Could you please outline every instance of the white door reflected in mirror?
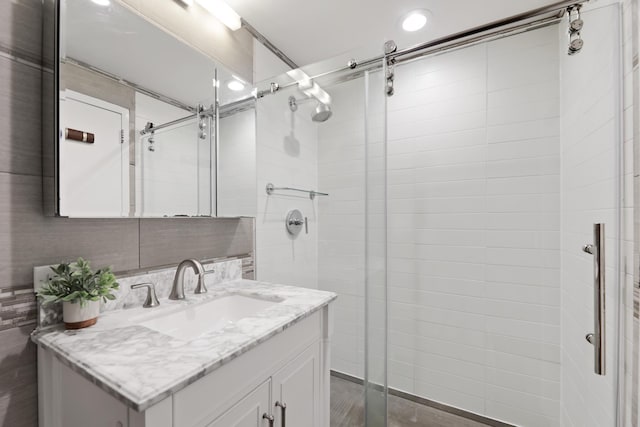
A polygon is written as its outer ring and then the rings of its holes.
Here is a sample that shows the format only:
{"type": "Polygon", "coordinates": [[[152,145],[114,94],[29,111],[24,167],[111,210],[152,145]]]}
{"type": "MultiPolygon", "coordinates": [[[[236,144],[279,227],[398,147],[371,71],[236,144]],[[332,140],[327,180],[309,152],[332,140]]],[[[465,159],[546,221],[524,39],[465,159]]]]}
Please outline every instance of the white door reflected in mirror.
{"type": "Polygon", "coordinates": [[[129,210],[129,110],[108,102],[72,91],[68,90],[61,93],[60,112],[60,194],[61,215],[66,216],[94,217],[109,216],[128,216],[129,210]],[[72,139],[67,129],[76,130],[82,133],[93,135],[93,142],[72,139]]]}

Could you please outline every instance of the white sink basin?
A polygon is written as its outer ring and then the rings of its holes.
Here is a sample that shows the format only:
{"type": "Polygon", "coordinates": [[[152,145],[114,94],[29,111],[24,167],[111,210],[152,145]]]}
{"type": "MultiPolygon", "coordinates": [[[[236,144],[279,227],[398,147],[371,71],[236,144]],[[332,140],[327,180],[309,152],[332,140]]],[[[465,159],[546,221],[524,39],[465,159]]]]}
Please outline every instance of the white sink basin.
{"type": "Polygon", "coordinates": [[[278,302],[239,295],[229,295],[195,305],[189,306],[169,314],[158,316],[140,323],[143,326],[181,340],[191,340],[205,333],[223,328],[241,319],[254,315],[260,311],[278,304],[278,302]]]}

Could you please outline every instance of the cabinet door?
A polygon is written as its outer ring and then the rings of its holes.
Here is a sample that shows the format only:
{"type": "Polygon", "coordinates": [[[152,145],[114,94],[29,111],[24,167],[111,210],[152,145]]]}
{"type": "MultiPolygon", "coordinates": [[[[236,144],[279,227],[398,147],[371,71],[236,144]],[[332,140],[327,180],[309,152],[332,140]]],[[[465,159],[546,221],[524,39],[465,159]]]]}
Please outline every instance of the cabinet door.
{"type": "Polygon", "coordinates": [[[320,427],[320,345],[316,342],[272,377],[273,385],[273,405],[272,410],[276,420],[275,425],[279,427],[283,426],[283,417],[286,413],[286,427],[320,427]],[[276,401],[286,405],[286,411],[276,405],[276,401]]]}
{"type": "Polygon", "coordinates": [[[226,412],[207,426],[210,427],[264,427],[269,425],[267,420],[263,419],[263,415],[272,413],[269,400],[270,396],[271,382],[268,380],[261,385],[226,412]]]}
{"type": "Polygon", "coordinates": [[[56,400],[59,402],[59,414],[56,410],[52,420],[41,420],[41,425],[49,425],[67,427],[83,426],[100,427],[128,427],[127,416],[128,412],[127,406],[113,397],[66,366],[54,359],[53,369],[57,369],[58,377],[58,382],[54,392],[57,396],[56,400]]]}

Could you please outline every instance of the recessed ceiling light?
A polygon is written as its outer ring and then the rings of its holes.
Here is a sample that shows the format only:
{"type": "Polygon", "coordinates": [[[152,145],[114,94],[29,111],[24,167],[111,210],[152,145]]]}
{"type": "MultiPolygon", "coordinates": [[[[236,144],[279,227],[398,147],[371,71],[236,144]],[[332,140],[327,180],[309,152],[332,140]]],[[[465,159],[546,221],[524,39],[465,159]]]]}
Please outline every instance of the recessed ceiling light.
{"type": "Polygon", "coordinates": [[[417,31],[421,29],[426,25],[427,21],[427,17],[425,11],[413,11],[408,14],[404,19],[402,23],[402,27],[405,31],[409,32],[413,32],[417,31]]]}
{"type": "Polygon", "coordinates": [[[228,81],[227,86],[228,88],[233,91],[242,91],[245,87],[245,85],[241,82],[235,79],[228,81]]]}
{"type": "Polygon", "coordinates": [[[109,6],[110,4],[110,0],[92,0],[92,2],[98,5],[103,6],[109,6]]]}

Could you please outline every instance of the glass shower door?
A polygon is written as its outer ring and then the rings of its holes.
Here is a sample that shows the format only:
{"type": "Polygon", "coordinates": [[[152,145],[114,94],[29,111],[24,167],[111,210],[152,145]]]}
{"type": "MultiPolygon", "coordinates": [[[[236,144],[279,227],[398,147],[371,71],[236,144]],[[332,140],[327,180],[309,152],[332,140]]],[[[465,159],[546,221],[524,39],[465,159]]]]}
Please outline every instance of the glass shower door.
{"type": "Polygon", "coordinates": [[[386,136],[386,98],[383,90],[385,71],[365,71],[364,78],[364,94],[365,160],[365,278],[365,349],[364,353],[365,365],[364,385],[365,389],[365,427],[382,427],[387,425],[387,386],[387,322],[388,318],[387,305],[388,301],[387,286],[387,169],[386,136]]]}
{"type": "Polygon", "coordinates": [[[621,189],[620,80],[619,7],[611,6],[583,12],[585,48],[577,55],[567,56],[567,21],[395,65],[394,95],[386,99],[387,216],[388,380],[389,392],[430,404],[442,404],[470,417],[480,416],[522,426],[574,425],[579,426],[615,426],[617,417],[621,189]],[[594,346],[584,339],[594,328],[594,258],[581,248],[593,242],[594,223],[606,224],[606,377],[594,374],[594,346]]]}
{"type": "Polygon", "coordinates": [[[621,304],[624,285],[621,277],[624,255],[622,241],[632,239],[632,230],[623,230],[623,202],[622,179],[623,169],[622,100],[621,95],[622,81],[620,31],[620,8],[618,4],[583,12],[583,18],[586,25],[583,37],[592,34],[580,55],[562,56],[560,66],[563,78],[561,89],[561,112],[563,119],[561,134],[562,164],[562,326],[562,418],[566,425],[603,426],[625,425],[617,405],[624,402],[621,367],[619,358],[624,338],[624,308],[621,304]],[[599,243],[594,235],[594,224],[602,224],[604,238],[599,243]],[[598,337],[597,318],[602,315],[602,335],[598,337]],[[593,244],[592,254],[583,252],[581,247],[593,244]],[[587,333],[594,334],[591,344],[584,339],[587,333]],[[603,276],[599,284],[594,276],[603,276]]]}

